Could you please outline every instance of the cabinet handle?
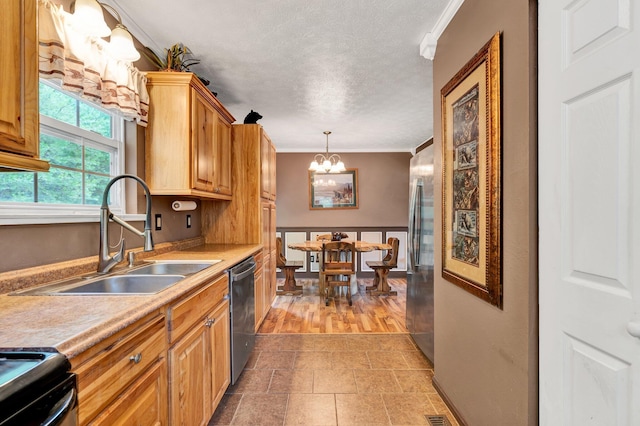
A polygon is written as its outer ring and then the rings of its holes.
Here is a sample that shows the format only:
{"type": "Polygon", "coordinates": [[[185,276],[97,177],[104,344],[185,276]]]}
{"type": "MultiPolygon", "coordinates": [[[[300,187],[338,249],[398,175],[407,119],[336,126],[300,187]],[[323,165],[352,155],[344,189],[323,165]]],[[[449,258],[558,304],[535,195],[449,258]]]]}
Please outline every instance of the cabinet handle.
{"type": "Polygon", "coordinates": [[[142,355],[141,353],[137,353],[129,358],[129,360],[135,362],[133,363],[137,364],[141,361],[142,357],[142,355]]]}
{"type": "Polygon", "coordinates": [[[214,193],[219,193],[220,192],[220,188],[218,187],[216,187],[214,191],[216,192],[214,193]]]}
{"type": "Polygon", "coordinates": [[[210,328],[215,322],[215,318],[207,318],[205,322],[205,326],[210,328]]]}

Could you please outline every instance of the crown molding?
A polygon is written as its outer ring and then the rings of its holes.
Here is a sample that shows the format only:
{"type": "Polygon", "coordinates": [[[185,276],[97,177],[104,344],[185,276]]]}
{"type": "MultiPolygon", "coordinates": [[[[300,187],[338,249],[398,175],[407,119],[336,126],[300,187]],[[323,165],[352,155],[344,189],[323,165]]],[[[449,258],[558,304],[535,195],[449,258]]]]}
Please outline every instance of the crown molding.
{"type": "Polygon", "coordinates": [[[426,34],[420,44],[420,55],[429,60],[433,60],[435,56],[437,44],[439,38],[455,15],[462,4],[465,0],[450,0],[442,13],[436,22],[432,30],[426,34]]]}

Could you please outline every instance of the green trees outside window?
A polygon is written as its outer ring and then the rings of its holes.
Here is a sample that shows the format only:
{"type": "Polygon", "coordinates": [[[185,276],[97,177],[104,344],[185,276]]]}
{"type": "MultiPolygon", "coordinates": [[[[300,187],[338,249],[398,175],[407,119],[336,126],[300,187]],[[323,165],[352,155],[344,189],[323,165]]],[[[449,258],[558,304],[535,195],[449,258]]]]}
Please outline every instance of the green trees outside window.
{"type": "Polygon", "coordinates": [[[117,174],[117,168],[114,163],[117,158],[117,143],[114,143],[114,115],[92,104],[67,93],[52,85],[41,81],[39,88],[39,107],[41,116],[40,137],[40,157],[49,161],[51,166],[49,173],[38,173],[24,172],[0,174],[0,202],[59,204],[84,205],[100,205],[103,190],[110,178],[117,174]]]}

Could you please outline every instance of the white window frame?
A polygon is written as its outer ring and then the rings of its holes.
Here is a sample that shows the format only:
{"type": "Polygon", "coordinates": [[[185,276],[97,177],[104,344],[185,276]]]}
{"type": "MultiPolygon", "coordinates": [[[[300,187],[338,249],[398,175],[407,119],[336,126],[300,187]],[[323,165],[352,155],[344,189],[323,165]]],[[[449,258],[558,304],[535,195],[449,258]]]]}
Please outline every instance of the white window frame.
{"type": "MultiPolygon", "coordinates": [[[[59,223],[70,223],[99,222],[100,205],[28,203],[0,202],[0,225],[54,224],[59,223]]],[[[124,119],[111,111],[101,108],[96,104],[91,105],[112,115],[112,128],[113,140],[93,132],[59,121],[47,116],[40,114],[40,133],[44,130],[49,134],[60,136],[69,139],[68,133],[63,135],[64,131],[75,134],[77,140],[83,136],[90,137],[90,141],[85,141],[85,145],[93,146],[92,140],[97,140],[105,146],[111,147],[115,150],[111,174],[115,176],[124,173],[125,167],[125,146],[124,119]]],[[[126,215],[125,190],[124,179],[113,185],[110,191],[110,211],[126,220],[144,220],[144,215],[136,214],[126,215]]],[[[88,102],[68,91],[67,94],[79,100],[88,102]]],[[[46,81],[42,81],[47,84],[53,85],[46,81]]]]}

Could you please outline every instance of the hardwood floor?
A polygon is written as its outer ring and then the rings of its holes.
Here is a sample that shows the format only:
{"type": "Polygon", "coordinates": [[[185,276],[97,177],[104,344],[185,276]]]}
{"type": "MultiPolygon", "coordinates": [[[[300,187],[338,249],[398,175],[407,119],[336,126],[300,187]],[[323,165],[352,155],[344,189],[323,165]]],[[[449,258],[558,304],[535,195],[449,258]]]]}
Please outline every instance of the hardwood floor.
{"type": "Polygon", "coordinates": [[[394,296],[371,296],[365,290],[365,286],[372,284],[372,279],[358,279],[358,294],[353,296],[353,306],[349,306],[344,295],[331,300],[329,306],[325,306],[324,300],[320,299],[317,279],[297,279],[297,284],[303,286],[303,294],[298,296],[277,296],[258,333],[264,334],[311,333],[336,334],[345,333],[407,333],[405,321],[406,287],[406,279],[389,279],[390,286],[399,293],[394,296]]]}

